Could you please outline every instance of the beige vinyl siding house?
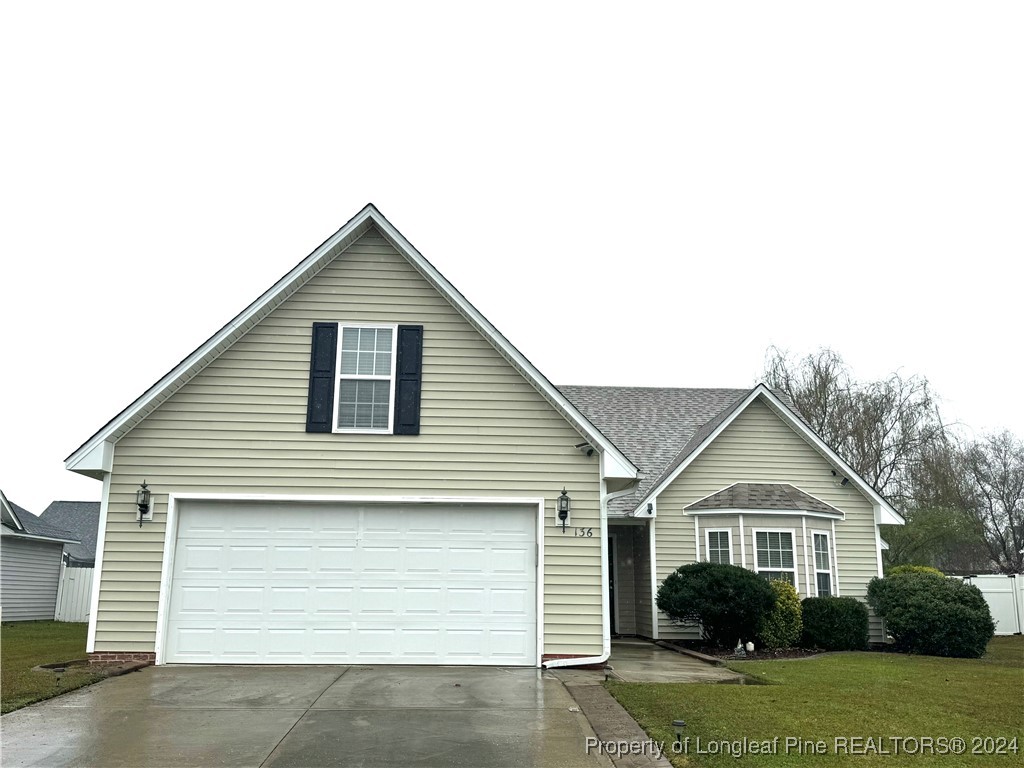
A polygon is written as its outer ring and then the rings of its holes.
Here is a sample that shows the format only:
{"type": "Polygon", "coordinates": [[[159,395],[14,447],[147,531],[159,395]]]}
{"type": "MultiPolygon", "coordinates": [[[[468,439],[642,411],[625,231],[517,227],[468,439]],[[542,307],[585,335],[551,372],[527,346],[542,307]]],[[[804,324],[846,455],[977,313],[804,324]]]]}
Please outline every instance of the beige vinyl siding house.
{"type": "MultiPolygon", "coordinates": [[[[573,448],[582,438],[539,394],[378,232],[367,233],[118,441],[113,457],[95,650],[154,651],[167,493],[264,494],[545,497],[548,518],[553,517],[553,500],[564,486],[573,500],[573,525],[599,527],[599,462],[573,448]],[[311,322],[330,318],[361,323],[420,323],[424,326],[421,434],[417,437],[304,433],[311,322]],[[138,529],[135,491],[144,478],[155,491],[155,522],[138,529]]],[[[565,537],[549,525],[545,530],[544,655],[597,655],[602,647],[600,538],[565,537]]]]}
{"type": "MultiPolygon", "coordinates": [[[[235,318],[69,456],[67,468],[104,481],[87,652],[96,660],[138,658],[163,663],[418,663],[536,665],[601,664],[610,655],[612,632],[651,638],[677,633],[653,607],[658,585],[671,570],[700,556],[696,537],[705,522],[728,529],[733,561],[753,560],[759,517],[727,514],[693,516],[686,507],[735,483],[789,483],[825,506],[828,542],[834,542],[840,593],[861,596],[878,563],[877,521],[885,501],[868,497],[858,479],[849,488],[836,486],[832,470],[846,465],[794,426],[796,418],[769,391],[554,387],[370,204],[235,318]],[[570,507],[563,523],[558,504],[570,507]]],[[[798,533],[796,581],[803,591],[819,578],[802,544],[809,518],[766,515],[765,528],[783,524],[798,533]]]]}

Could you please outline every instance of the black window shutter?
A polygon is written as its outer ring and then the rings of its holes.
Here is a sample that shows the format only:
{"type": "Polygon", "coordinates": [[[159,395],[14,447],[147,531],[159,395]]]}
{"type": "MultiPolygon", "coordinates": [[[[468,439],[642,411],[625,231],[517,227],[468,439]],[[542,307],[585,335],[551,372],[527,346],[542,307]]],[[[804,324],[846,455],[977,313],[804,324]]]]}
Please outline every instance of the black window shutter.
{"type": "Polygon", "coordinates": [[[329,433],[333,431],[332,421],[334,408],[335,368],[337,355],[338,329],[337,323],[326,323],[318,322],[313,324],[312,333],[306,432],[329,433]]]}
{"type": "Polygon", "coordinates": [[[398,327],[396,370],[394,434],[405,435],[418,435],[420,430],[420,406],[422,371],[422,350],[423,326],[409,326],[403,325],[398,327]]]}

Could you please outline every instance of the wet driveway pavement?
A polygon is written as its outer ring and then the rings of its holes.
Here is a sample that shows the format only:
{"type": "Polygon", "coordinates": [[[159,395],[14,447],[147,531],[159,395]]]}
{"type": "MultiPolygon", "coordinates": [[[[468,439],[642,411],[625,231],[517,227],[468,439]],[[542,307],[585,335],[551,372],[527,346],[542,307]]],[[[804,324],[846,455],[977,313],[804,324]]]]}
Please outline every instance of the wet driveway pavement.
{"type": "Polygon", "coordinates": [[[160,666],[118,677],[0,717],[3,766],[101,766],[108,767],[245,766],[282,768],[328,766],[472,766],[476,768],[542,766],[608,766],[606,759],[586,752],[585,740],[594,733],[560,680],[547,671],[525,668],[442,667],[226,667],[160,666]]]}

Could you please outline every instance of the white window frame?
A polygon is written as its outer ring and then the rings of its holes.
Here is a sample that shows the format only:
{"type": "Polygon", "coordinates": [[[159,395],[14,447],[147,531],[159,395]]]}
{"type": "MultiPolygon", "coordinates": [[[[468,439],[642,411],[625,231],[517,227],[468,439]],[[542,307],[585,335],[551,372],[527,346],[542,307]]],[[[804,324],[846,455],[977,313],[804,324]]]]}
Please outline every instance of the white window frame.
{"type": "Polygon", "coordinates": [[[335,363],[335,390],[332,414],[332,429],[333,433],[356,434],[393,434],[395,411],[395,398],[398,330],[399,324],[355,322],[343,322],[338,323],[337,347],[335,363]],[[351,428],[338,426],[338,415],[340,403],[341,384],[342,380],[389,381],[388,424],[386,428],[351,428]],[[342,374],[341,364],[343,348],[343,335],[346,328],[351,329],[390,329],[392,333],[391,363],[388,376],[361,374],[342,374]]]}
{"type": "Polygon", "coordinates": [[[732,554],[733,543],[732,530],[728,528],[710,528],[705,530],[705,548],[706,558],[708,562],[712,562],[710,559],[710,553],[712,549],[710,546],[710,535],[713,533],[726,534],[728,538],[728,545],[726,549],[728,557],[727,564],[733,565],[733,552],[732,554]]]}
{"type": "Polygon", "coordinates": [[[754,571],[759,574],[763,572],[767,573],[786,572],[792,574],[792,585],[799,591],[798,567],[799,563],[797,551],[797,538],[795,529],[781,528],[752,528],[753,560],[754,571]],[[791,546],[793,562],[793,568],[777,567],[759,567],[757,537],[759,533],[782,533],[791,535],[791,546]]]}
{"type": "Polygon", "coordinates": [[[814,584],[814,595],[820,597],[818,583],[818,575],[823,573],[829,575],[829,596],[836,596],[836,592],[835,585],[837,580],[834,571],[834,560],[832,552],[832,539],[831,535],[828,531],[820,530],[810,530],[810,545],[811,555],[813,562],[814,584]],[[828,569],[822,569],[818,567],[817,552],[815,541],[815,536],[821,536],[825,537],[826,548],[825,553],[828,558],[828,569]]]}

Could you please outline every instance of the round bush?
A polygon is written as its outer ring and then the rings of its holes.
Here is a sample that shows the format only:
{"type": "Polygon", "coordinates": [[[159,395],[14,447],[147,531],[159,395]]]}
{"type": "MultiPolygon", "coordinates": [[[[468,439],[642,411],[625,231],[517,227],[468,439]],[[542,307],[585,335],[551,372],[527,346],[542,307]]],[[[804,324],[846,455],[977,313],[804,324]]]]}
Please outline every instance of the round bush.
{"type": "Polygon", "coordinates": [[[881,579],[872,579],[868,586],[868,602],[877,614],[884,619],[887,631],[893,638],[896,649],[910,653],[950,657],[977,658],[983,655],[995,629],[989,608],[978,588],[958,580],[925,573],[901,573],[881,579]]]}
{"type": "Polygon", "coordinates": [[[803,600],[801,605],[802,609],[803,634],[801,644],[805,647],[832,651],[865,649],[868,644],[868,609],[863,603],[853,597],[810,597],[803,600]]]}
{"type": "Polygon", "coordinates": [[[887,576],[891,576],[908,573],[924,573],[939,576],[945,576],[940,570],[929,566],[915,565],[900,565],[894,567],[888,571],[887,576]]]}
{"type": "Polygon", "coordinates": [[[704,640],[721,647],[731,647],[739,640],[752,640],[763,617],[775,605],[775,594],[767,581],[751,571],[739,566],[702,562],[680,567],[663,582],[657,593],[656,606],[672,619],[681,623],[701,626],[704,640]]]}
{"type": "Polygon", "coordinates": [[[796,590],[788,581],[774,580],[768,582],[775,595],[776,604],[762,619],[757,633],[760,645],[768,649],[789,648],[797,644],[801,638],[802,628],[802,612],[800,600],[796,590]]]}

